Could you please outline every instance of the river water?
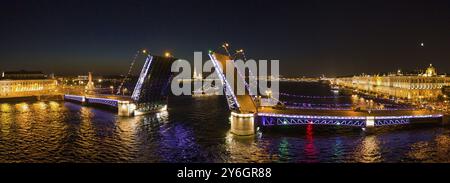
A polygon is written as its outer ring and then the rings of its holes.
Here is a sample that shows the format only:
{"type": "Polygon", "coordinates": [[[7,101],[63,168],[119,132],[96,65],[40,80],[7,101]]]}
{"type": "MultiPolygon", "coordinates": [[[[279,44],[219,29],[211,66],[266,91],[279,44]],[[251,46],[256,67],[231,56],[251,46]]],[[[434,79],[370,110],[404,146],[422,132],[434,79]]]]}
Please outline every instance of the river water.
{"type": "MultiPolygon", "coordinates": [[[[316,162],[450,162],[450,128],[445,126],[384,129],[371,133],[364,132],[359,129],[318,127],[319,126],[295,126],[273,129],[266,129],[257,135],[250,137],[237,137],[230,133],[229,119],[230,115],[224,97],[219,96],[199,97],[185,97],[170,97],[168,111],[145,116],[131,117],[119,117],[113,112],[61,101],[6,103],[0,103],[0,162],[295,162],[303,163],[316,162]]],[[[328,88],[317,84],[281,83],[281,90],[302,95],[329,96],[334,94],[328,88]]],[[[351,99],[317,99],[322,101],[307,99],[301,102],[315,102],[348,103],[351,99]]]]}

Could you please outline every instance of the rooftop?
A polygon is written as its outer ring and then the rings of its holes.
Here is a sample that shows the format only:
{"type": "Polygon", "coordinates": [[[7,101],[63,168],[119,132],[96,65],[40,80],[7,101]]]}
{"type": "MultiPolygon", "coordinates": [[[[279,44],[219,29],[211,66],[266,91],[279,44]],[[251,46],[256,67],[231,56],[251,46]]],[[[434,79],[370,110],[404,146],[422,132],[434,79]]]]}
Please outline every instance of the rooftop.
{"type": "Polygon", "coordinates": [[[9,74],[44,74],[43,72],[39,71],[32,71],[20,70],[18,71],[7,71],[3,72],[4,75],[9,74]]]}

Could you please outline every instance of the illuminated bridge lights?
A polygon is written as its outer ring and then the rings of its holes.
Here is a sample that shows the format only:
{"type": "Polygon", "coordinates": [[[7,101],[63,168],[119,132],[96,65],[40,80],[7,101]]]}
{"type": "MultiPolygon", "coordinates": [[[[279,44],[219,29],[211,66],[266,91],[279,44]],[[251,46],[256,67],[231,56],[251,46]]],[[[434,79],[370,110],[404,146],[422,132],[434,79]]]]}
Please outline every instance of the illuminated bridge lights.
{"type": "Polygon", "coordinates": [[[397,116],[378,116],[374,118],[376,119],[405,119],[422,118],[439,118],[443,116],[442,114],[435,114],[433,115],[413,115],[397,116]]]}
{"type": "Polygon", "coordinates": [[[280,92],[279,95],[282,96],[294,97],[301,98],[308,98],[321,99],[338,98],[344,98],[349,96],[340,96],[342,95],[336,96],[319,96],[303,95],[299,95],[286,93],[280,92]]]}
{"type": "Polygon", "coordinates": [[[225,76],[222,69],[218,64],[218,62],[216,58],[213,54],[209,54],[209,55],[214,66],[217,70],[222,84],[225,88],[225,92],[227,99],[228,104],[230,109],[239,109],[240,107],[240,106],[235,95],[225,76]]]}
{"type": "Polygon", "coordinates": [[[152,62],[153,58],[151,55],[148,55],[147,59],[146,60],[143,68],[141,72],[137,83],[134,90],[131,98],[135,100],[136,101],[138,101],[140,96],[141,89],[144,82],[145,78],[146,77],[152,62]]]}
{"type": "Polygon", "coordinates": [[[285,114],[263,113],[259,113],[257,114],[260,118],[263,126],[272,126],[295,125],[304,125],[308,124],[323,125],[351,126],[359,127],[372,126],[404,125],[410,123],[411,119],[438,118],[444,116],[440,114],[428,115],[419,115],[389,116],[356,116],[358,117],[350,116],[325,116],[303,115],[289,115],[285,114]],[[370,124],[367,123],[370,122],[370,124]]]}
{"type": "Polygon", "coordinates": [[[114,107],[118,107],[118,102],[120,101],[111,99],[97,98],[86,98],[88,102],[88,103],[95,104],[101,104],[110,106],[114,107]]]}
{"type": "Polygon", "coordinates": [[[343,108],[341,107],[337,108],[339,107],[334,108],[320,107],[311,107],[295,106],[286,106],[287,109],[307,109],[322,110],[349,110],[352,108],[343,108]]]}
{"type": "Polygon", "coordinates": [[[298,118],[315,119],[344,119],[354,120],[361,119],[365,120],[366,118],[367,117],[355,116],[323,116],[305,115],[290,115],[284,114],[266,113],[258,113],[258,116],[270,117],[274,117],[291,118],[298,118]]]}
{"type": "Polygon", "coordinates": [[[86,103],[95,104],[99,104],[106,105],[114,107],[118,107],[118,105],[119,101],[117,100],[102,98],[91,98],[83,96],[69,95],[64,95],[65,100],[75,101],[83,103],[88,102],[86,103]]]}
{"type": "Polygon", "coordinates": [[[83,102],[81,103],[85,102],[85,98],[84,96],[68,95],[64,95],[64,97],[66,100],[70,100],[74,101],[83,102]]]}
{"type": "Polygon", "coordinates": [[[340,126],[338,125],[347,126],[364,127],[365,125],[365,120],[363,119],[350,120],[334,119],[314,119],[294,118],[280,118],[268,117],[264,116],[260,119],[262,120],[262,125],[265,126],[270,126],[297,125],[306,125],[310,124],[319,125],[333,125],[340,126]]]}
{"type": "Polygon", "coordinates": [[[378,119],[376,120],[375,121],[374,126],[379,126],[396,125],[401,125],[408,124],[410,123],[410,119],[378,119]]]}
{"type": "Polygon", "coordinates": [[[354,105],[352,104],[337,104],[329,103],[331,104],[323,103],[302,103],[286,101],[282,101],[287,104],[292,104],[294,106],[306,106],[311,107],[316,106],[333,107],[350,106],[354,105]]]}

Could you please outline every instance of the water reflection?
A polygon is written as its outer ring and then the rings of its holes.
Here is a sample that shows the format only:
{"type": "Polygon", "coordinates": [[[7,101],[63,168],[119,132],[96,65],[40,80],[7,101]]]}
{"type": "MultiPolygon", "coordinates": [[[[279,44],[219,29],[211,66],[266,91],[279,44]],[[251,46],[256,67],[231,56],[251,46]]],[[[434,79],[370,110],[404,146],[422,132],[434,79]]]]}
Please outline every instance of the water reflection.
{"type": "Polygon", "coordinates": [[[22,102],[24,103],[20,103],[15,105],[16,111],[21,113],[26,112],[30,111],[29,110],[29,106],[28,103],[22,102]]]}
{"type": "Polygon", "coordinates": [[[342,140],[340,137],[336,137],[335,140],[335,142],[333,146],[333,152],[332,161],[337,163],[344,162],[343,160],[344,156],[344,148],[342,140]]]}
{"type": "MultiPolygon", "coordinates": [[[[284,156],[282,155],[272,156],[270,152],[267,152],[262,146],[268,145],[263,142],[255,141],[255,136],[240,136],[234,135],[230,132],[228,132],[226,138],[226,148],[229,155],[229,160],[226,162],[259,162],[278,161],[280,160],[279,156],[284,156]]],[[[283,151],[282,148],[284,147],[279,147],[282,149],[279,151],[283,151]]]]}
{"type": "Polygon", "coordinates": [[[379,142],[376,136],[370,135],[363,137],[361,144],[356,148],[355,157],[356,161],[365,163],[382,162],[383,160],[380,150],[379,143],[379,142]]]}
{"type": "Polygon", "coordinates": [[[289,152],[290,148],[289,141],[285,138],[284,138],[280,141],[279,145],[279,149],[278,147],[279,153],[280,161],[289,161],[290,159],[290,154],[289,152]]]}
{"type": "Polygon", "coordinates": [[[411,147],[411,151],[408,153],[408,157],[412,159],[413,159],[413,161],[427,162],[429,161],[430,153],[434,153],[432,152],[432,148],[429,142],[425,142],[421,141],[422,142],[417,142],[412,145],[411,147]]]}
{"type": "Polygon", "coordinates": [[[7,113],[11,112],[11,105],[7,103],[4,103],[0,105],[0,109],[2,113],[7,113]]]}
{"type": "Polygon", "coordinates": [[[436,157],[438,162],[450,162],[450,155],[449,157],[450,151],[450,133],[446,133],[444,134],[439,135],[435,138],[436,146],[436,153],[435,157],[436,157]]]}
{"type": "Polygon", "coordinates": [[[313,126],[312,124],[308,124],[306,128],[306,136],[305,134],[306,140],[305,151],[305,155],[307,159],[306,162],[311,163],[317,162],[317,152],[316,148],[314,144],[313,130],[313,126]]]}

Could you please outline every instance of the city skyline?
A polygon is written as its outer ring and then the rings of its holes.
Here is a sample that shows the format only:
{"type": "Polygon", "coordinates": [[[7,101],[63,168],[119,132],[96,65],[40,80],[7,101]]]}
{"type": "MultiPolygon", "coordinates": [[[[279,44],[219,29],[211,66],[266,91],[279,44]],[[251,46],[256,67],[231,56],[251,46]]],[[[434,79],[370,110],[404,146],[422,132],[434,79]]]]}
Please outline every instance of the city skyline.
{"type": "Polygon", "coordinates": [[[192,61],[194,51],[203,51],[205,58],[208,50],[219,46],[225,41],[230,43],[232,49],[245,49],[249,59],[280,59],[280,74],[287,77],[304,76],[331,76],[354,75],[362,73],[381,73],[401,69],[406,71],[410,70],[423,69],[431,63],[438,68],[438,73],[448,73],[450,66],[450,55],[447,51],[450,47],[449,23],[450,13],[447,9],[450,3],[441,1],[404,3],[400,2],[326,2],[322,1],[304,2],[280,2],[275,4],[267,1],[251,1],[241,2],[235,1],[219,2],[197,1],[193,2],[161,1],[144,2],[136,1],[121,2],[117,1],[102,2],[76,1],[61,2],[53,1],[40,2],[24,1],[5,1],[0,8],[1,19],[4,29],[0,30],[0,69],[4,71],[15,70],[39,70],[60,75],[75,75],[88,72],[87,68],[98,75],[114,75],[125,74],[135,51],[145,48],[154,54],[161,55],[168,50],[177,57],[192,61]]]}

